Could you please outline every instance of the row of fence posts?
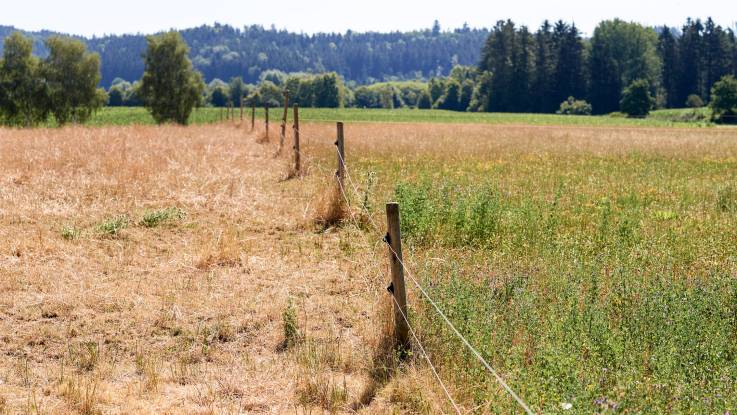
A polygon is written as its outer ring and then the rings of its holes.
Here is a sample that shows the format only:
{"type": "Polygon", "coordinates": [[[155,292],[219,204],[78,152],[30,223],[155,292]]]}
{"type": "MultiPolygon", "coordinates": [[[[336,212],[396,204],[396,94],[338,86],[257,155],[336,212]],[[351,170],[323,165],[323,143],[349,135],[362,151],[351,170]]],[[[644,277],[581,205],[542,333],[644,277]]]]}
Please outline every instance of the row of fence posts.
{"type": "MultiPolygon", "coordinates": [[[[391,267],[392,280],[388,290],[394,298],[395,303],[393,305],[394,312],[395,330],[394,334],[397,345],[405,349],[409,347],[409,327],[406,319],[408,315],[404,274],[400,225],[400,208],[398,203],[386,203],[387,233],[384,240],[388,245],[389,256],[391,267]]],[[[346,171],[345,156],[344,123],[338,122],[336,126],[336,142],[337,164],[336,179],[341,191],[344,192],[346,171]]],[[[299,122],[299,105],[293,104],[294,154],[295,169],[299,174],[301,167],[300,135],[299,122]]],[[[282,118],[278,153],[282,152],[285,139],[289,105],[289,94],[285,92],[284,109],[282,118]]],[[[264,104],[265,128],[265,137],[269,138],[269,106],[264,104]]],[[[251,105],[251,131],[255,129],[255,121],[256,105],[251,105]]],[[[231,103],[227,109],[227,118],[234,119],[234,110],[231,103]]],[[[240,101],[240,120],[243,121],[244,113],[244,99],[240,101]]],[[[220,116],[222,122],[225,108],[221,107],[220,116]]]]}
{"type": "MultiPolygon", "coordinates": [[[[391,267],[391,283],[388,290],[395,300],[393,305],[395,328],[394,336],[398,347],[408,350],[410,346],[406,289],[404,274],[404,265],[402,254],[400,207],[398,203],[392,202],[386,204],[387,233],[384,239],[388,246],[388,250],[391,267]]],[[[335,174],[338,187],[344,192],[346,175],[344,125],[341,121],[336,126],[336,138],[337,170],[335,174]]],[[[299,116],[299,105],[293,104],[294,151],[295,169],[300,172],[301,162],[299,116]]],[[[284,112],[282,119],[279,153],[283,147],[285,136],[289,102],[289,95],[285,94],[284,112]]],[[[265,117],[265,133],[267,138],[269,131],[269,105],[264,105],[265,117]]],[[[252,106],[251,130],[255,128],[255,106],[252,106]]]]}

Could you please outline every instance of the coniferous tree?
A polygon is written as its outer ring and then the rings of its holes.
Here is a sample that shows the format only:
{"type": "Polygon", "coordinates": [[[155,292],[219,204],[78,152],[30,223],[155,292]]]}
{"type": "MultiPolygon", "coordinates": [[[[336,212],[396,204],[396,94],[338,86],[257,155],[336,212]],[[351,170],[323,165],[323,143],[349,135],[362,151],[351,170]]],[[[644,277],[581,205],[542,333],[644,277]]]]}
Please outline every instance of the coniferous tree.
{"type": "Polygon", "coordinates": [[[493,92],[489,100],[488,110],[498,112],[509,111],[512,107],[513,98],[510,88],[514,74],[516,34],[514,23],[510,20],[497,22],[483,49],[479,70],[491,72],[490,88],[493,92]]]}
{"type": "MultiPolygon", "coordinates": [[[[700,53],[702,46],[702,35],[703,27],[699,19],[694,21],[688,19],[682,30],[682,34],[678,41],[679,57],[678,96],[677,101],[679,106],[684,105],[690,94],[697,94],[701,95],[699,88],[699,83],[701,68],[700,53]]],[[[702,99],[709,98],[702,96],[702,99]]]]}
{"type": "Polygon", "coordinates": [[[533,99],[533,112],[551,112],[555,110],[557,104],[554,101],[552,89],[552,81],[556,67],[555,62],[551,29],[550,23],[546,20],[538,30],[535,35],[535,69],[533,77],[531,92],[533,99]]]}
{"type": "Polygon", "coordinates": [[[556,54],[556,63],[554,75],[552,82],[553,94],[552,103],[559,103],[571,96],[578,98],[584,98],[586,89],[586,83],[584,75],[583,46],[582,40],[579,32],[575,25],[569,25],[559,20],[556,24],[553,36],[553,40],[556,54]]]}
{"type": "Polygon", "coordinates": [[[511,81],[509,95],[509,103],[506,111],[517,112],[528,112],[532,110],[530,91],[530,87],[533,71],[533,38],[526,27],[523,25],[515,35],[514,50],[511,81]]]}
{"type": "Polygon", "coordinates": [[[731,53],[728,35],[721,26],[716,25],[712,18],[708,18],[704,26],[703,39],[702,43],[703,47],[701,60],[703,63],[703,73],[701,77],[701,93],[702,97],[709,97],[712,85],[731,72],[731,53]]]}
{"type": "Polygon", "coordinates": [[[679,102],[678,87],[678,50],[677,41],[671,29],[667,26],[663,26],[659,34],[658,47],[658,53],[662,62],[661,77],[661,84],[662,88],[665,93],[665,103],[667,107],[672,108],[681,106],[684,102],[679,102]]]}

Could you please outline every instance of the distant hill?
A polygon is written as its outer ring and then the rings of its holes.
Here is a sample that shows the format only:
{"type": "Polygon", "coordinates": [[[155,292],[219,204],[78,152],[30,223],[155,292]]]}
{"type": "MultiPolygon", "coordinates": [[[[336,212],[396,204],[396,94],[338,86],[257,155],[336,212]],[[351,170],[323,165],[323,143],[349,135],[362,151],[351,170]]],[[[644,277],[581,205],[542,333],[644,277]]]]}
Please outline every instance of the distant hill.
{"type": "MultiPolygon", "coordinates": [[[[325,33],[311,35],[266,28],[259,26],[248,26],[241,29],[226,25],[214,24],[180,31],[191,48],[191,57],[195,65],[203,74],[207,81],[217,78],[226,80],[234,76],[241,76],[248,82],[256,82],[263,71],[273,69],[289,72],[314,72],[335,71],[349,81],[360,83],[388,80],[413,79],[447,74],[454,64],[472,65],[478,63],[481,49],[489,33],[487,29],[473,29],[466,27],[450,31],[440,31],[438,27],[421,31],[380,33],[373,32],[363,33],[348,32],[343,34],[325,33]]],[[[117,77],[132,81],[140,78],[143,71],[142,55],[146,46],[145,34],[81,38],[90,49],[100,54],[102,62],[102,85],[107,86],[117,77]]],[[[42,42],[46,37],[58,34],[50,31],[23,32],[34,39],[35,53],[43,57],[46,52],[42,42]]],[[[17,28],[0,26],[0,42],[17,28]]]]}

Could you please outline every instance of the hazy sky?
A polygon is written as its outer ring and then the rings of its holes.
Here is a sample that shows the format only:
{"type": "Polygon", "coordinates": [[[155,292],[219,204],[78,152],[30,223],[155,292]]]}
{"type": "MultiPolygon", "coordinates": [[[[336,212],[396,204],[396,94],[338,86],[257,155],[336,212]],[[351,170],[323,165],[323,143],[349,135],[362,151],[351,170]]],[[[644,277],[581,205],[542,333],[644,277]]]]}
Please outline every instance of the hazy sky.
{"type": "Polygon", "coordinates": [[[688,16],[699,17],[712,16],[719,24],[733,26],[737,18],[737,0],[702,0],[698,1],[634,0],[600,1],[593,0],[551,1],[509,0],[504,1],[482,0],[375,0],[358,2],[331,0],[273,0],[269,1],[237,0],[129,0],[103,1],[81,0],[22,0],[0,6],[0,24],[29,30],[48,29],[61,32],[85,35],[116,33],[149,33],[171,28],[184,28],[217,22],[239,26],[255,24],[311,33],[322,31],[382,31],[416,29],[430,27],[434,19],[438,19],[443,28],[459,27],[465,22],[474,27],[491,27],[496,20],[509,18],[535,29],[544,19],[574,21],[584,33],[590,34],[599,20],[617,17],[650,25],[682,25],[688,16]]]}

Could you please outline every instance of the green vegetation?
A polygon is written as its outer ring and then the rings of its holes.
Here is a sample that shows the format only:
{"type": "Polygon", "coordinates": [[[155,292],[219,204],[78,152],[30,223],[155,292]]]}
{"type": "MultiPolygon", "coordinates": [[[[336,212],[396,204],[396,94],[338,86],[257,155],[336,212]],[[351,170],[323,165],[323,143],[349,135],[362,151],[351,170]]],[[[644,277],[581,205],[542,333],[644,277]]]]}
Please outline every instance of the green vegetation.
{"type": "MultiPolygon", "coordinates": [[[[561,125],[604,126],[690,127],[710,126],[708,108],[676,110],[662,110],[652,111],[646,119],[632,119],[610,116],[566,116],[551,114],[479,113],[475,113],[435,110],[399,109],[394,110],[343,108],[330,109],[316,108],[305,108],[300,110],[300,117],[303,122],[388,122],[473,123],[500,124],[561,125]]],[[[87,124],[95,126],[145,124],[155,124],[154,120],[145,109],[138,107],[125,107],[109,108],[99,110],[87,124]]],[[[218,122],[225,111],[220,108],[195,108],[191,116],[190,123],[201,124],[218,122]]],[[[244,123],[250,124],[250,108],[245,108],[244,113],[244,123]]],[[[257,123],[263,121],[263,108],[257,108],[257,123]]]]}
{"type": "Polygon", "coordinates": [[[70,122],[84,123],[108,100],[103,89],[96,89],[100,79],[99,65],[99,55],[87,53],[83,43],[71,39],[51,37],[46,40],[46,47],[50,54],[42,61],[32,55],[32,40],[16,33],[5,39],[3,57],[0,63],[0,123],[5,125],[29,127],[45,123],[51,113],[57,125],[62,125],[70,122]]]}
{"type": "Polygon", "coordinates": [[[93,113],[107,102],[107,97],[104,91],[96,88],[100,80],[100,57],[96,54],[88,53],[85,46],[82,42],[68,38],[52,37],[45,42],[50,54],[42,65],[42,72],[49,94],[49,109],[57,123],[61,125],[68,123],[83,123],[89,119],[93,113]]]}
{"type": "MultiPolygon", "coordinates": [[[[557,413],[565,402],[572,404],[571,413],[721,413],[737,404],[737,284],[733,276],[737,273],[735,159],[715,160],[685,155],[679,157],[634,153],[620,155],[520,157],[488,163],[474,159],[404,162],[401,174],[392,168],[382,173],[411,177],[398,183],[392,197],[401,204],[406,261],[455,325],[538,413],[557,413]]],[[[459,342],[428,303],[419,298],[413,302],[414,328],[423,330],[422,339],[446,378],[456,383],[459,395],[480,405],[492,398],[499,413],[513,413],[518,409],[515,402],[503,392],[459,342]]]]}
{"type": "Polygon", "coordinates": [[[145,58],[145,70],[141,83],[140,94],[145,105],[157,123],[175,122],[184,125],[188,123],[193,108],[199,104],[204,88],[204,84],[200,73],[194,70],[188,56],[189,50],[178,32],[173,32],[147,38],[148,48],[145,58]]]}
{"type": "Polygon", "coordinates": [[[127,215],[122,215],[107,219],[97,225],[97,230],[101,233],[110,236],[118,236],[122,230],[126,229],[129,225],[130,221],[127,215]]]}
{"type": "Polygon", "coordinates": [[[631,117],[644,117],[650,112],[655,102],[649,91],[650,87],[648,81],[640,79],[633,82],[624,90],[620,103],[621,111],[631,117]]]}
{"type": "Polygon", "coordinates": [[[568,115],[591,115],[592,109],[590,104],[583,100],[577,100],[571,96],[565,101],[561,103],[557,114],[568,115]]]}
{"type": "Polygon", "coordinates": [[[183,219],[185,217],[185,213],[181,209],[174,207],[170,208],[146,212],[143,217],[140,223],[143,227],[151,228],[156,227],[162,224],[169,222],[183,219]]]}
{"type": "Polygon", "coordinates": [[[712,111],[714,120],[720,122],[737,122],[737,79],[730,75],[722,78],[720,81],[716,82],[712,88],[712,99],[710,103],[710,107],[712,111]]]}

